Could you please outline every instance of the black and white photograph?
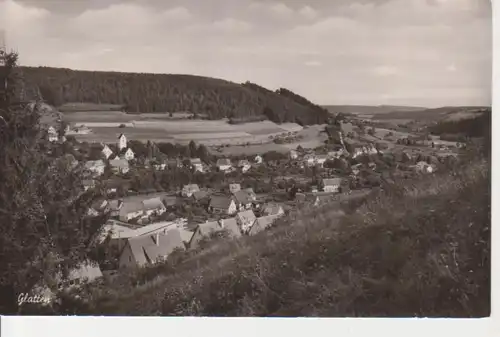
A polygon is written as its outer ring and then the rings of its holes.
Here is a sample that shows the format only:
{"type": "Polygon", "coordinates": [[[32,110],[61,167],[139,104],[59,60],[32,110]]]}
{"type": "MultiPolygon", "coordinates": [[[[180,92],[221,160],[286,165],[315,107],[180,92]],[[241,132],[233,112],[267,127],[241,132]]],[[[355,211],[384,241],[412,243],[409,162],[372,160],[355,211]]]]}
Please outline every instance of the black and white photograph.
{"type": "Polygon", "coordinates": [[[492,2],[484,0],[2,0],[0,10],[0,316],[115,316],[301,318],[489,318],[491,313],[491,159],[493,40],[492,2]]]}

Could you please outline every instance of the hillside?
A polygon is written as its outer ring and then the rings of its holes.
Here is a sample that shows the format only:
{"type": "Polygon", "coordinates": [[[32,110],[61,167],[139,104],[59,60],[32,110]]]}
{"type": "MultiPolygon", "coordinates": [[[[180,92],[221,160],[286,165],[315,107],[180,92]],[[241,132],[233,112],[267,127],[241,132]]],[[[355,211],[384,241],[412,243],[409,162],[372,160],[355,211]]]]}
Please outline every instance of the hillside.
{"type": "Polygon", "coordinates": [[[438,108],[410,111],[395,111],[388,113],[377,115],[375,118],[379,120],[398,119],[412,119],[424,121],[438,121],[444,119],[450,119],[461,118],[460,115],[462,115],[466,118],[473,114],[481,112],[491,108],[485,107],[442,107],[438,108]]]}
{"type": "Polygon", "coordinates": [[[101,104],[124,105],[127,112],[136,113],[188,111],[199,114],[206,114],[213,120],[227,117],[242,118],[266,115],[272,120],[280,122],[296,122],[302,124],[324,123],[328,117],[326,111],[302,104],[285,96],[269,90],[264,92],[248,85],[243,85],[219,79],[188,75],[131,73],[80,71],[60,68],[38,67],[21,67],[26,86],[25,94],[33,97],[39,93],[50,105],[59,106],[67,103],[80,102],[101,104]]]}
{"type": "Polygon", "coordinates": [[[403,182],[386,186],[384,192],[373,195],[352,214],[346,207],[347,216],[338,215],[339,205],[332,203],[318,209],[304,209],[280,221],[274,229],[234,241],[213,238],[201,252],[194,252],[186,257],[175,257],[168,262],[135,274],[124,275],[97,288],[89,288],[82,298],[91,299],[84,302],[65,302],[58,312],[64,314],[202,316],[301,316],[340,317],[348,316],[409,317],[417,316],[438,317],[484,317],[490,314],[490,181],[487,161],[476,160],[472,165],[458,168],[453,174],[445,173],[425,178],[417,182],[403,182]]]}
{"type": "Polygon", "coordinates": [[[403,112],[420,111],[426,109],[422,107],[400,106],[381,105],[377,106],[351,105],[328,105],[323,107],[331,113],[344,113],[367,114],[385,114],[393,112],[403,112]]]}

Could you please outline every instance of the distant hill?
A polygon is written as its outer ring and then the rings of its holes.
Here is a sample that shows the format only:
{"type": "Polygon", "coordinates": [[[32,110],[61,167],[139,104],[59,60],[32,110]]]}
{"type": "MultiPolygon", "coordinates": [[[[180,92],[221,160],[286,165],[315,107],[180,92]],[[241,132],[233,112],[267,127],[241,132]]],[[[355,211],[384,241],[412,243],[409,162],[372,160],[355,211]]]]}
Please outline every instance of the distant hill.
{"type": "Polygon", "coordinates": [[[472,114],[480,113],[491,108],[488,107],[442,107],[438,108],[426,109],[421,110],[409,111],[395,111],[375,116],[377,120],[400,119],[409,119],[433,121],[437,121],[445,119],[450,120],[454,120],[464,118],[470,118],[472,114]]]}
{"type": "MultiPolygon", "coordinates": [[[[205,114],[211,119],[231,118],[242,119],[265,115],[274,122],[296,122],[304,125],[327,122],[328,114],[325,110],[278,93],[249,83],[239,84],[219,79],[188,75],[80,71],[60,68],[40,67],[21,67],[27,95],[40,95],[50,104],[56,106],[78,102],[115,105],[123,105],[128,113],[149,113],[153,112],[164,113],[179,111],[189,111],[196,114],[205,114]]],[[[36,97],[26,97],[31,100],[36,97]]]]}
{"type": "Polygon", "coordinates": [[[323,107],[332,113],[342,113],[365,114],[384,114],[394,112],[404,112],[419,111],[427,109],[423,107],[401,106],[381,105],[377,106],[355,105],[328,105],[323,107]]]}

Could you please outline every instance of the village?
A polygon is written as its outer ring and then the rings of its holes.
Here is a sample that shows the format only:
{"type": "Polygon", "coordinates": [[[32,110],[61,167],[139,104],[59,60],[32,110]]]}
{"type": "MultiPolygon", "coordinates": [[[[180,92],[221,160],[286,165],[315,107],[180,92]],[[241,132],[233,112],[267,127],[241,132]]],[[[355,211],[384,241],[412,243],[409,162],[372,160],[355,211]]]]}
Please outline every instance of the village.
{"type": "MultiPolygon", "coordinates": [[[[172,252],[199,249],[201,242],[223,232],[227,239],[237,239],[243,236],[252,236],[273,226],[277,220],[293,210],[304,206],[317,207],[324,203],[366,196],[370,191],[397,176],[412,177],[421,174],[430,174],[454,162],[461,144],[448,142],[447,146],[435,141],[412,141],[407,138],[390,137],[392,132],[384,138],[386,144],[362,141],[366,122],[354,119],[350,122],[337,122],[338,140],[317,149],[305,149],[300,146],[286,154],[271,152],[249,156],[215,157],[209,154],[203,146],[198,147],[192,142],[185,148],[189,155],[172,157],[162,152],[157,144],[128,141],[125,133],[119,134],[115,144],[81,144],[72,139],[68,125],[62,137],[52,125],[48,129],[48,140],[53,143],[64,143],[70,151],[66,155],[69,169],[81,168],[85,176],[81,191],[97,191],[100,196],[88,210],[87,217],[104,217],[102,228],[91,243],[91,248],[107,252],[98,266],[89,263],[74,271],[64,286],[70,288],[106,275],[119,275],[118,271],[145,267],[165,260],[172,252]],[[153,177],[153,182],[143,178],[148,176],[153,177]],[[195,156],[201,153],[202,158],[195,156]]],[[[178,151],[182,152],[182,146],[178,146],[178,151]]]]}

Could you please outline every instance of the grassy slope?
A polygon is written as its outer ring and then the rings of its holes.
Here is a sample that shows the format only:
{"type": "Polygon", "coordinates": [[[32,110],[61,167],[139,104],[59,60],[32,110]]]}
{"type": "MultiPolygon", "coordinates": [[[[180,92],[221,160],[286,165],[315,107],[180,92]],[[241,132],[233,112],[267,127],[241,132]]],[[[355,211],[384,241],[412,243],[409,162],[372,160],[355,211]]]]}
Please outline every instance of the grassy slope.
{"type": "Polygon", "coordinates": [[[338,112],[347,113],[351,113],[374,114],[384,114],[394,112],[405,112],[425,110],[426,109],[422,107],[400,106],[394,106],[386,105],[374,106],[352,105],[327,105],[329,106],[324,106],[329,112],[334,113],[340,113],[338,112]]]}
{"type": "Polygon", "coordinates": [[[161,265],[147,272],[152,275],[161,275],[141,285],[134,286],[135,278],[122,278],[120,282],[93,291],[92,301],[84,308],[64,312],[71,313],[154,315],[278,316],[431,316],[477,317],[489,315],[490,307],[489,261],[490,253],[490,222],[489,171],[485,161],[471,165],[454,173],[427,177],[416,183],[393,188],[371,199],[354,213],[340,218],[334,213],[337,207],[330,205],[314,211],[302,211],[272,230],[234,242],[215,241],[210,248],[180,264],[161,265]]]}
{"type": "Polygon", "coordinates": [[[486,107],[440,107],[442,108],[427,109],[412,111],[396,111],[375,116],[377,117],[375,118],[380,120],[387,119],[412,119],[421,120],[436,121],[448,118],[454,114],[458,114],[470,112],[476,112],[480,110],[489,109],[486,107]]]}

